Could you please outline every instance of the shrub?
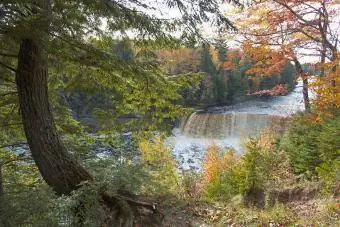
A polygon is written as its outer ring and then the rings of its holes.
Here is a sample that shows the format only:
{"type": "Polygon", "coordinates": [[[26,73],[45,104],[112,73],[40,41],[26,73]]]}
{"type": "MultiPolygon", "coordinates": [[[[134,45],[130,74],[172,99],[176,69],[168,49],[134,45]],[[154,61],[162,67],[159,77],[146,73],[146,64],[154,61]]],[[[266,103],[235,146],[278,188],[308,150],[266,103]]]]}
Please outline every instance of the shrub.
{"type": "Polygon", "coordinates": [[[336,174],[335,169],[340,156],[340,116],[326,117],[321,121],[317,122],[312,121],[313,118],[306,116],[299,116],[292,121],[291,126],[284,136],[281,142],[281,146],[288,153],[290,164],[296,174],[304,174],[309,178],[318,175],[328,182],[331,178],[335,180],[332,176],[336,174]]]}
{"type": "Polygon", "coordinates": [[[186,172],[182,173],[182,186],[184,190],[186,196],[190,197],[188,198],[193,198],[197,199],[201,197],[203,189],[203,183],[201,179],[201,175],[202,174],[189,171],[190,172],[186,172]]]}
{"type": "Polygon", "coordinates": [[[317,144],[316,137],[318,136],[320,129],[320,125],[316,124],[311,124],[308,119],[301,118],[297,118],[291,122],[291,126],[284,136],[281,144],[283,148],[287,153],[289,157],[289,162],[293,169],[296,174],[305,174],[309,177],[316,174],[316,168],[321,162],[320,156],[320,152],[317,148],[317,144]]]}
{"type": "MultiPolygon", "coordinates": [[[[142,157],[143,167],[145,171],[150,173],[154,183],[158,185],[149,189],[156,193],[164,194],[165,193],[177,193],[181,191],[180,184],[180,180],[177,168],[177,164],[174,159],[172,155],[171,150],[165,146],[163,139],[159,138],[155,138],[154,140],[150,141],[142,141],[139,146],[141,153],[142,157]]],[[[149,187],[146,184],[145,187],[149,187]]]]}
{"type": "Polygon", "coordinates": [[[323,183],[324,183],[324,192],[328,194],[335,194],[339,191],[340,187],[340,160],[337,159],[330,162],[325,162],[316,168],[318,175],[323,183]]]}
{"type": "Polygon", "coordinates": [[[220,200],[224,201],[232,199],[231,198],[239,193],[238,173],[239,165],[239,157],[232,151],[227,151],[223,156],[217,147],[209,147],[206,156],[203,166],[204,175],[203,179],[204,185],[204,194],[207,199],[214,200],[220,200]]]}
{"type": "Polygon", "coordinates": [[[251,138],[247,144],[247,151],[242,158],[242,181],[240,185],[241,187],[240,189],[242,194],[243,194],[252,190],[258,189],[262,189],[264,188],[268,173],[268,164],[266,158],[267,158],[263,151],[262,147],[259,145],[257,140],[251,138]]]}
{"type": "Polygon", "coordinates": [[[259,138],[255,139],[251,139],[246,143],[247,150],[241,158],[232,151],[228,151],[224,153],[216,147],[210,147],[208,149],[203,167],[203,172],[204,194],[206,198],[213,200],[222,200],[226,201],[238,194],[245,196],[245,201],[255,205],[257,199],[260,199],[261,206],[264,205],[264,192],[270,179],[271,180],[276,180],[274,174],[284,175],[287,167],[283,164],[286,158],[279,150],[278,152],[275,139],[272,135],[264,134],[259,138]]]}

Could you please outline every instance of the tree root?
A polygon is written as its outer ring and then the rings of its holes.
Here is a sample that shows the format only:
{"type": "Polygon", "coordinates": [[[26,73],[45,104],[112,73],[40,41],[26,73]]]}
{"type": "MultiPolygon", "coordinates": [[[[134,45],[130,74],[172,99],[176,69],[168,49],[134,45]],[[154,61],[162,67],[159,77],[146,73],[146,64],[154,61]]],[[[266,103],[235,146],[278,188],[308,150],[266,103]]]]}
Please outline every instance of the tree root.
{"type": "Polygon", "coordinates": [[[162,221],[164,216],[157,208],[156,204],[149,203],[137,200],[137,199],[124,196],[120,195],[110,195],[107,193],[103,193],[101,197],[101,202],[103,210],[105,213],[105,219],[102,223],[101,227],[118,226],[126,227],[135,226],[161,226],[162,221]]]}

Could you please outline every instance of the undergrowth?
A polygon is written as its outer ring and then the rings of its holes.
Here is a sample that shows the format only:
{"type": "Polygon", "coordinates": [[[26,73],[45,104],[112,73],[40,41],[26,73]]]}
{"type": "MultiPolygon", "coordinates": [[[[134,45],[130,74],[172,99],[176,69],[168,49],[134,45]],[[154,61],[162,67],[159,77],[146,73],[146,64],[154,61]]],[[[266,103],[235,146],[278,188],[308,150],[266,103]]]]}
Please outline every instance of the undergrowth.
{"type": "MultiPolygon", "coordinates": [[[[0,198],[1,226],[71,226],[77,223],[76,209],[83,205],[83,222],[85,226],[98,226],[102,217],[102,211],[100,207],[100,194],[104,192],[123,195],[137,200],[141,198],[157,199],[168,197],[169,206],[173,207],[169,215],[179,212],[185,213],[185,218],[192,219],[198,218],[189,210],[198,206],[200,210],[206,204],[211,204],[211,212],[202,212],[200,221],[213,225],[222,226],[234,224],[246,226],[253,225],[289,225],[293,224],[308,225],[314,224],[331,226],[339,223],[340,209],[339,203],[336,199],[339,191],[339,117],[333,115],[333,118],[325,118],[323,122],[312,122],[300,117],[293,119],[283,135],[264,131],[260,137],[250,139],[246,144],[247,151],[243,155],[214,146],[207,149],[202,172],[180,172],[178,165],[171,153],[171,150],[164,145],[164,141],[160,137],[142,141],[137,145],[139,155],[99,158],[83,161],[91,171],[95,179],[92,183],[86,182],[69,196],[57,197],[51,189],[42,181],[34,164],[14,161],[8,165],[2,166],[4,183],[4,195],[0,198]],[[281,203],[269,196],[273,192],[282,193],[298,191],[302,188],[307,190],[310,185],[314,185],[323,192],[301,200],[293,200],[281,203]],[[181,207],[182,211],[176,210],[176,206],[181,207]]],[[[7,157],[14,159],[13,153],[7,157]]]]}

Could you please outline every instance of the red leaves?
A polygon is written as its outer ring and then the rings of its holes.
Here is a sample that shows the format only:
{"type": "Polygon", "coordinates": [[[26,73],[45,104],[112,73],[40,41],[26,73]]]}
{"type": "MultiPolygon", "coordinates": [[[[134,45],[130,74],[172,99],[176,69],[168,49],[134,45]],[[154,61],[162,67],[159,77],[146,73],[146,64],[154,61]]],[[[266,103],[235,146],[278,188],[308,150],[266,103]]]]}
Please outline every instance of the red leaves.
{"type": "Polygon", "coordinates": [[[264,96],[273,97],[279,96],[283,96],[288,94],[288,92],[285,86],[281,84],[277,85],[274,88],[270,89],[263,90],[249,94],[248,95],[264,96]]]}
{"type": "Polygon", "coordinates": [[[259,76],[272,76],[276,74],[280,74],[282,71],[286,63],[286,59],[282,52],[277,51],[270,49],[268,46],[264,45],[258,46],[254,46],[250,43],[246,43],[243,45],[243,49],[246,55],[246,56],[250,56],[253,63],[252,67],[245,73],[249,74],[253,74],[259,76]]]}

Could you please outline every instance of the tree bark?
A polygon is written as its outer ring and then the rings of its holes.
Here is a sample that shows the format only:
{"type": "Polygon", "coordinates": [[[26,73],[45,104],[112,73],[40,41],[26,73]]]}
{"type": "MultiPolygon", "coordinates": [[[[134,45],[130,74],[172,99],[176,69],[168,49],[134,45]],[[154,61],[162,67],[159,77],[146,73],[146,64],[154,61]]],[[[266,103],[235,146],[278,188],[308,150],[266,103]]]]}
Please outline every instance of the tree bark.
{"type": "Polygon", "coordinates": [[[21,39],[20,48],[18,58],[18,66],[16,76],[16,82],[18,90],[19,101],[24,129],[25,133],[32,156],[44,180],[59,194],[68,194],[73,190],[79,187],[79,184],[84,181],[91,180],[91,176],[67,151],[60,137],[57,132],[54,122],[52,113],[48,98],[48,71],[38,42],[32,39],[21,39]]]}
{"type": "Polygon", "coordinates": [[[293,60],[295,64],[295,67],[299,76],[301,77],[303,83],[303,87],[302,91],[303,95],[305,110],[305,112],[309,112],[311,111],[310,102],[308,91],[308,87],[309,87],[307,75],[304,72],[300,63],[297,58],[294,58],[293,60]]]}

